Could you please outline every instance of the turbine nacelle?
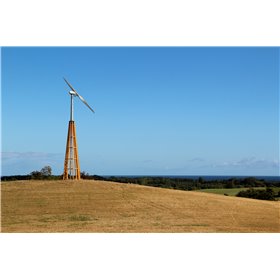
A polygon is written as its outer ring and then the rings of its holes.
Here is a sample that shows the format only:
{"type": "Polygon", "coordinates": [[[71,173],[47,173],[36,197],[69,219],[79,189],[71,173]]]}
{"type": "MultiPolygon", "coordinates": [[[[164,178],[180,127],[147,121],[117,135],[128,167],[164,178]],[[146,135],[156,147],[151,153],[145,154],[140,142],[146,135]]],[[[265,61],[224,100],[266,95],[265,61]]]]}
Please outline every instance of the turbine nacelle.
{"type": "Polygon", "coordinates": [[[78,96],[76,92],[72,91],[69,91],[69,94],[74,96],[78,96]]]}

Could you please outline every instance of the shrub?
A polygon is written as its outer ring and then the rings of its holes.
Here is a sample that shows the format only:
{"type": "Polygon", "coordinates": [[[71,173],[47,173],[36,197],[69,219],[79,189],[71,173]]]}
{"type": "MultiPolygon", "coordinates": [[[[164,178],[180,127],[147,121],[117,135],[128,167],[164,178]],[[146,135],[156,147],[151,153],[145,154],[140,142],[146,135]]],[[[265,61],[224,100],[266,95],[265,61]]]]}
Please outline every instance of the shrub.
{"type": "Polygon", "coordinates": [[[240,191],[236,196],[238,197],[242,197],[258,199],[263,200],[275,200],[276,195],[273,190],[273,189],[267,187],[266,189],[256,189],[250,188],[247,190],[240,191]]]}

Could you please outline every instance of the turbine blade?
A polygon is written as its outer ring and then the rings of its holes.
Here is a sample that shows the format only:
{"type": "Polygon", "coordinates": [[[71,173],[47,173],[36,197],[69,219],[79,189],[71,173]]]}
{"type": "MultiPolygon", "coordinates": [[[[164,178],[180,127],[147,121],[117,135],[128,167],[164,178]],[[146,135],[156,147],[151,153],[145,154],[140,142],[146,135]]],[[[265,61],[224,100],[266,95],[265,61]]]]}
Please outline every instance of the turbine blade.
{"type": "Polygon", "coordinates": [[[76,91],[67,80],[63,77],[63,78],[68,85],[72,91],[76,92],[76,91]]]}
{"type": "Polygon", "coordinates": [[[88,104],[83,97],[76,92],[77,95],[82,102],[94,113],[96,113],[94,111],[88,104]]]}

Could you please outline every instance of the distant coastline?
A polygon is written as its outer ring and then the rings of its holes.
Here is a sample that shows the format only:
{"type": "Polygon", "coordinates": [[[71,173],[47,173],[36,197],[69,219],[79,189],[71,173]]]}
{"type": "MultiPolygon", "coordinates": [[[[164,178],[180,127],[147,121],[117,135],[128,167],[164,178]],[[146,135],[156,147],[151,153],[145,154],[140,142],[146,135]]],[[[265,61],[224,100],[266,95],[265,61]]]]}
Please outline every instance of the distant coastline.
{"type": "MultiPolygon", "coordinates": [[[[109,179],[114,177],[117,178],[132,178],[130,179],[139,178],[161,178],[178,179],[182,179],[197,180],[201,178],[205,181],[223,181],[233,179],[240,180],[248,178],[254,178],[258,180],[263,180],[269,182],[280,182],[280,176],[249,176],[251,175],[238,176],[222,175],[224,176],[206,175],[92,175],[86,174],[86,178],[83,179],[97,179],[95,180],[109,179]]],[[[8,180],[9,181],[14,179],[17,180],[41,179],[62,179],[62,175],[51,175],[50,178],[31,178],[31,177],[30,173],[29,175],[2,175],[0,180],[4,181],[8,180]]]]}

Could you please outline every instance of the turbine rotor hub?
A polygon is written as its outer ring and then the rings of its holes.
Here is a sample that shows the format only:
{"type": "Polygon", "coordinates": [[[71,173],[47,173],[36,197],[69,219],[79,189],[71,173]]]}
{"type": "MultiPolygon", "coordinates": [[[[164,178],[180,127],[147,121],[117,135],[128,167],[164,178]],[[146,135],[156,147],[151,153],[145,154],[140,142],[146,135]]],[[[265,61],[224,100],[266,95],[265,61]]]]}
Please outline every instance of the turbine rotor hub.
{"type": "Polygon", "coordinates": [[[75,96],[77,96],[77,93],[73,91],[69,91],[69,94],[75,96]]]}

